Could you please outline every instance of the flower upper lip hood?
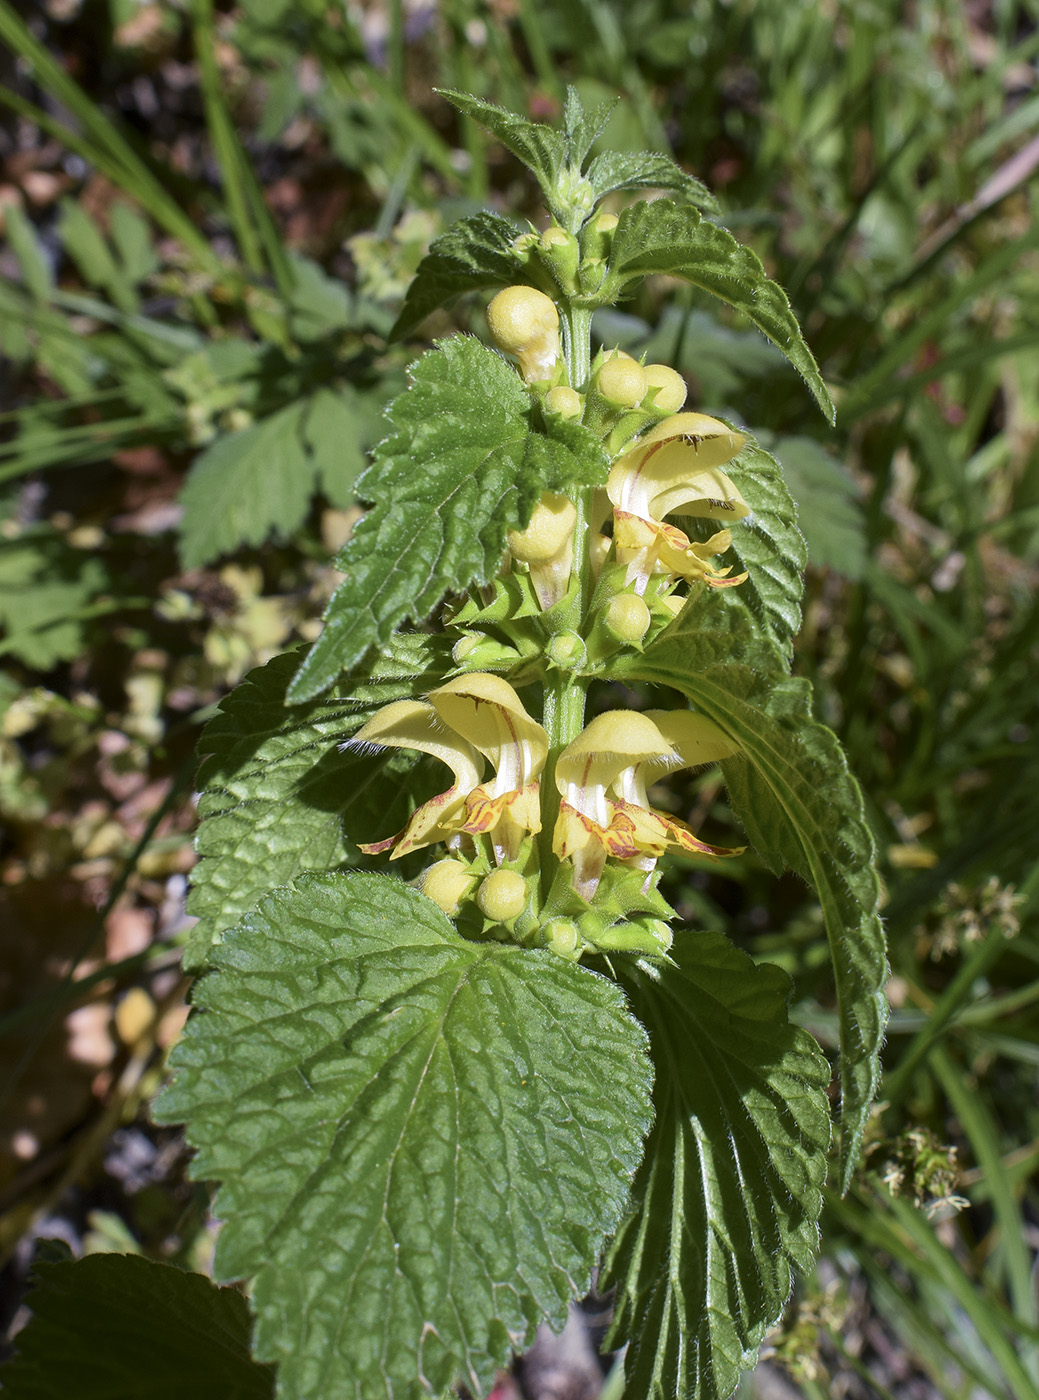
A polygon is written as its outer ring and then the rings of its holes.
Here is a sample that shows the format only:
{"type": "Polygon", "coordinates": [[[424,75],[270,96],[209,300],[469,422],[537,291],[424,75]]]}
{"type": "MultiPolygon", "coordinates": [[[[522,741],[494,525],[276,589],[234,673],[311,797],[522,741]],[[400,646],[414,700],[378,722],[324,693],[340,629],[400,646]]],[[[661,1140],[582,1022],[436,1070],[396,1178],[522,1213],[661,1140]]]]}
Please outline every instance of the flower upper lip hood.
{"type": "Polygon", "coordinates": [[[349,746],[376,749],[385,747],[411,749],[430,754],[446,764],[454,774],[454,782],[448,789],[416,809],[400,832],[382,841],[358,845],[366,853],[375,855],[393,847],[391,859],[398,858],[412,851],[445,839],[453,832],[452,821],[463,809],[466,798],[480,783],[484,770],[484,760],[477,750],[458,735],[449,733],[430,703],[414,700],[401,700],[380,709],[348,742],[349,746]]]}
{"type": "Polygon", "coordinates": [[[360,846],[368,855],[392,849],[392,860],[439,841],[455,842],[461,834],[492,833],[498,857],[514,858],[525,833],[540,831],[539,775],[547,758],[548,746],[546,731],[527,712],[513,687],[495,674],[473,673],[455,678],[430,693],[428,701],[397,701],[376,713],[350,741],[351,745],[409,748],[432,754],[450,767],[456,779],[450,788],[416,809],[401,832],[382,841],[360,846]],[[485,758],[496,768],[492,783],[482,784],[485,758]]]}
{"type": "Polygon", "coordinates": [[[627,581],[643,592],[651,573],[668,573],[682,578],[701,579],[711,586],[729,586],[742,582],[746,575],[728,578],[729,569],[719,569],[711,563],[713,556],[731,546],[731,534],[724,529],[705,542],[692,542],[681,530],[664,522],[664,515],[679,510],[696,517],[735,521],[751,513],[739,490],[720,468],[740,451],[747,439],[717,420],[698,413],[675,414],[648,432],[612,465],[606,491],[614,509],[614,539],[618,561],[628,565],[627,581]]]}
{"type": "Polygon", "coordinates": [[[683,413],[674,415],[647,432],[613,464],[607,484],[609,499],[616,508],[646,519],[660,520],[666,515],[681,508],[685,514],[724,520],[742,519],[751,512],[737,488],[719,468],[737,455],[748,439],[716,419],[697,413],[683,413]]]}

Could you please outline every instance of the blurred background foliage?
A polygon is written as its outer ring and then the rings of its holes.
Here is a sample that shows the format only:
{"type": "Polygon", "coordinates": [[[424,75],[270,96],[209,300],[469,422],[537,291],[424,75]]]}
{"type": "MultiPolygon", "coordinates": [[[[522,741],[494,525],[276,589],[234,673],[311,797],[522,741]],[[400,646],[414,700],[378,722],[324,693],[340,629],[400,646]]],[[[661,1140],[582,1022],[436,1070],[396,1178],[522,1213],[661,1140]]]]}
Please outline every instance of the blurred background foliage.
{"type": "MultiPolygon", "coordinates": [[[[408,364],[433,335],[483,330],[482,306],[471,300],[430,318],[412,344],[386,339],[411,274],[432,238],[459,215],[486,207],[541,223],[532,188],[515,161],[434,94],[437,85],[469,90],[537,119],[553,119],[569,81],[587,102],[621,96],[603,145],[668,150],[719,195],[722,223],[755,249],[788,292],[839,406],[831,432],[782,358],[735,316],[663,277],[595,325],[601,339],[682,369],[696,407],[742,420],[780,457],[798,502],[811,558],[797,661],[860,777],[882,854],[893,973],[885,1084],[864,1167],[849,1198],[830,1201],[817,1275],[803,1281],[745,1396],[1039,1396],[1039,1099],[1039,864],[1039,602],[1039,7],[1034,0],[376,0],[0,0],[0,817],[0,999],[4,1085],[0,1244],[14,1301],[37,1235],[63,1236],[76,1250],[131,1250],[204,1268],[213,1229],[176,1137],[150,1126],[145,1107],[185,1012],[178,957],[193,816],[194,742],[213,707],[251,666],[313,636],[335,578],[327,562],[359,514],[352,485],[408,364]]],[[[676,860],[667,888],[689,922],[718,928],[796,976],[796,1014],[830,1048],[836,1036],[818,913],[801,888],[747,858],[718,872],[676,860]]],[[[717,778],[708,773],[662,796],[717,839],[732,835],[717,778]]]]}

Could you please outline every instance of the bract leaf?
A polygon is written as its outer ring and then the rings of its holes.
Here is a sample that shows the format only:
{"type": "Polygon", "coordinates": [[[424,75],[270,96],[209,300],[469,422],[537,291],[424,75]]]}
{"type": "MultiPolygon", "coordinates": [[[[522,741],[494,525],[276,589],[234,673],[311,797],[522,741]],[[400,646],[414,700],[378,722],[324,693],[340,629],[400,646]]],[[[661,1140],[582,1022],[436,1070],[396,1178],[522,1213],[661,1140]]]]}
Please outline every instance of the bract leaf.
{"type": "Polygon", "coordinates": [[[481,212],[457,222],[431,244],[429,253],[421,260],[408,290],[405,301],[390,335],[391,340],[409,335],[433,311],[465,292],[512,285],[521,263],[512,246],[517,230],[510,221],[496,214],[481,212]]]}
{"type": "Polygon", "coordinates": [[[767,276],[755,252],[737,242],[728,231],[703,219],[694,207],[663,199],[649,203],[642,201],[622,211],[614,232],[608,273],[599,295],[604,305],[625,294],[632,284],[653,273],[665,273],[684,279],[737,308],[775,344],[800,373],[829,422],[834,422],[835,409],[814,359],[803,338],[784,290],[767,276]]]}
{"type": "Polygon", "coordinates": [[[274,1392],[274,1372],[250,1358],[250,1315],[245,1299],[235,1290],[217,1287],[205,1276],[131,1255],[99,1254],[68,1262],[35,1264],[33,1271],[37,1283],[27,1300],[34,1316],[16,1338],[17,1354],[2,1370],[2,1392],[10,1400],[110,1400],[147,1395],[150,1400],[178,1400],[188,1394],[200,1400],[269,1400],[274,1392]]]}
{"type": "Polygon", "coordinates": [[[815,888],[820,900],[833,963],[841,1033],[840,1075],[841,1101],[840,1183],[846,1189],[859,1152],[864,1125],[879,1080],[879,1056],[887,1018],[885,940],[879,914],[879,891],[873,836],[866,821],[860,792],[834,733],[811,717],[808,682],[780,677],[763,678],[741,665],[712,664],[696,670],[696,640],[680,621],[654,644],[611,670],[612,678],[649,681],[677,688],[740,744],[741,754],[722,763],[733,809],[755,847],[773,870],[792,869],[815,888]]]}
{"type": "Polygon", "coordinates": [[[279,1395],[304,1400],[343,1396],[412,1400],[443,1394],[457,1377],[476,1395],[489,1392],[496,1368],[531,1338],[539,1320],[561,1327],[570,1298],[587,1287],[597,1254],[621,1214],[650,1120],[650,1066],[644,1033],[614,983],[548,952],[463,940],[432,902],[396,880],[366,873],[305,877],[264,900],[213,952],[214,970],[197,987],[195,1017],[173,1055],[175,1078],[156,1110],[163,1122],[183,1121],[198,1153],[193,1174],[222,1182],[214,1207],[223,1222],[214,1269],[223,1281],[255,1274],[256,1355],[279,1364],[279,1395]]]}
{"type": "Polygon", "coordinates": [[[198,856],[186,911],[198,919],[185,946],[183,960],[188,972],[200,969],[214,940],[267,892],[306,871],[334,869],[360,860],[356,842],[378,838],[404,823],[409,812],[407,785],[397,777],[388,796],[387,756],[339,748],[380,706],[441,684],[451,666],[449,649],[441,639],[419,634],[394,638],[390,654],[305,707],[285,708],[285,691],[298,665],[298,655],[285,654],[251,673],[223,702],[200,739],[198,856]]]}
{"type": "Polygon", "coordinates": [[[312,699],[376,645],[381,647],[403,619],[425,619],[447,591],[488,581],[501,563],[507,529],[525,526],[542,492],[563,490],[574,481],[588,481],[593,468],[585,454],[575,455],[562,435],[547,436],[531,429],[531,399],[518,374],[498,355],[471,337],[457,335],[421,357],[412,369],[412,385],[389,406],[390,434],[376,449],[373,464],[357,486],[361,495],[376,502],[336,560],[346,576],[325,611],[325,627],[289,689],[290,704],[312,699]]]}
{"type": "Polygon", "coordinates": [[[587,171],[587,178],[597,200],[614,191],[652,188],[672,190],[690,203],[708,211],[716,211],[718,202],[704,184],[684,171],[669,157],[661,153],[611,152],[603,153],[593,159],[587,171]]]}
{"type": "Polygon", "coordinates": [[[718,933],[689,933],[675,940],[676,966],[639,967],[628,982],[634,1010],[649,1031],[655,1067],[655,1121],[629,1209],[607,1257],[602,1285],[618,1288],[608,1348],[628,1343],[625,1363],[626,1393],[654,1400],[696,1395],[697,1400],[725,1400],[736,1386],[741,1369],[751,1365],[765,1331],[778,1320],[791,1290],[792,1266],[808,1270],[815,1254],[829,1135],[828,1063],[811,1035],[787,1022],[788,977],[775,965],[758,965],[718,933]]]}

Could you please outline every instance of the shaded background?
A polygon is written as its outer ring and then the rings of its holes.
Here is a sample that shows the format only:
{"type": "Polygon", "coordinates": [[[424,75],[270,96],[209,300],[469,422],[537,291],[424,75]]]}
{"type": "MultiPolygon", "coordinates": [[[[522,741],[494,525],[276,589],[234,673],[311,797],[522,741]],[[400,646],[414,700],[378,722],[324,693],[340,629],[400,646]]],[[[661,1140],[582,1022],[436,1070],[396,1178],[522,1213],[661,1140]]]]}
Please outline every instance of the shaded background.
{"type": "MultiPolygon", "coordinates": [[[[324,0],[246,0],[241,4],[0,0],[0,712],[0,1057],[0,1237],[13,1322],[36,1236],[61,1237],[79,1251],[127,1249],[205,1270],[213,1238],[204,1191],[184,1181],[186,1157],[175,1135],[150,1125],[146,1107],[185,1012],[178,958],[191,857],[193,748],[211,709],[252,665],[313,636],[335,577],[327,562],[359,514],[352,485],[408,364],[433,335],[485,328],[475,299],[430,318],[413,344],[386,342],[410,276],[432,238],[459,215],[487,207],[544,225],[531,182],[514,160],[434,94],[437,85],[467,89],[541,121],[554,119],[569,81],[587,103],[621,97],[603,145],[667,150],[718,193],[722,223],[757,251],[789,295],[839,406],[831,432],[783,358],[739,318],[665,277],[595,323],[599,338],[684,372],[694,407],[742,420],[780,457],[798,503],[811,557],[796,665],[849,752],[882,853],[893,976],[884,1098],[854,1192],[826,1208],[823,1255],[741,1392],[749,1396],[1015,1397],[1014,1361],[1039,1383],[1036,1279],[1039,1027],[1037,698],[1039,543],[1039,6],[1033,3],[600,0],[331,4],[324,0]]],[[[837,1032],[818,910],[799,885],[746,860],[719,872],[675,860],[667,891],[688,922],[719,929],[796,976],[796,1017],[833,1050],[837,1032]]],[[[528,1395],[595,1395],[600,1377],[578,1326],[566,1352],[531,1358],[511,1381],[528,1395]]],[[[716,840],[738,839],[710,774],[665,797],[716,840]]]]}

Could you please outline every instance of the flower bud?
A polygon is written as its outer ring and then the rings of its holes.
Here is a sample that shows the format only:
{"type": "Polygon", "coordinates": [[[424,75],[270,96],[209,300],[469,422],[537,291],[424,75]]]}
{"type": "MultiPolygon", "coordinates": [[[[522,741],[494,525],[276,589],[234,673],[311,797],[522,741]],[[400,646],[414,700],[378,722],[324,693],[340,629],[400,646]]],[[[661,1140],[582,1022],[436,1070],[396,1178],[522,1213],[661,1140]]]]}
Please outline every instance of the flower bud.
{"type": "Polygon", "coordinates": [[[541,235],[538,252],[542,263],[546,266],[559,287],[569,294],[575,290],[575,281],[580,255],[580,249],[576,238],[558,225],[551,225],[541,235]]]}
{"type": "Polygon", "coordinates": [[[446,914],[453,915],[457,913],[462,901],[470,891],[475,879],[469,868],[459,861],[449,858],[440,861],[427,869],[420,878],[419,889],[446,914]]]}
{"type": "Polygon", "coordinates": [[[504,289],[493,298],[487,309],[487,322],[492,338],[499,349],[517,357],[525,382],[532,383],[549,378],[560,356],[559,319],[555,304],[543,293],[531,287],[517,286],[504,289]]]}
{"type": "Polygon", "coordinates": [[[565,419],[580,419],[583,413],[584,403],[581,395],[573,389],[565,386],[557,386],[549,391],[543,402],[544,412],[555,414],[565,419]]]}
{"type": "Polygon", "coordinates": [[[604,623],[607,633],[616,640],[629,645],[637,644],[642,641],[650,627],[651,617],[650,611],[643,598],[633,593],[625,593],[614,596],[609,602],[604,612],[604,623]]]}
{"type": "Polygon", "coordinates": [[[578,671],[584,667],[587,661],[587,651],[584,640],[577,632],[565,631],[552,636],[546,645],[544,655],[549,664],[565,671],[578,671]]]}
{"type": "Polygon", "coordinates": [[[452,649],[452,658],[456,665],[463,666],[475,670],[493,670],[512,666],[522,659],[518,649],[501,642],[493,637],[481,632],[468,632],[455,643],[452,649]]]}
{"type": "Polygon", "coordinates": [[[615,951],[660,958],[667,954],[673,942],[673,933],[669,926],[660,919],[645,918],[635,922],[619,922],[599,932],[594,939],[596,948],[605,952],[615,951]]]}
{"type": "Polygon", "coordinates": [[[487,918],[500,923],[512,920],[519,916],[526,906],[528,894],[526,881],[516,870],[498,869],[489,874],[480,885],[476,898],[480,909],[487,918]]]}
{"type": "Polygon", "coordinates": [[[654,413],[662,415],[674,413],[681,409],[686,400],[688,390],[684,378],[669,366],[661,364],[652,364],[644,367],[644,371],[650,403],[643,405],[651,408],[654,413]],[[651,391],[656,389],[655,396],[651,391]]]}
{"type": "Polygon", "coordinates": [[[572,920],[565,918],[555,918],[539,928],[539,936],[544,946],[556,954],[569,960],[577,960],[583,947],[583,941],[576,925],[572,920]]]}
{"type": "Polygon", "coordinates": [[[553,560],[564,551],[572,539],[577,517],[576,507],[567,497],[546,492],[535,508],[528,525],[523,531],[511,530],[508,534],[508,545],[514,559],[529,565],[545,564],[553,560]]]}
{"type": "Polygon", "coordinates": [[[597,389],[600,396],[613,408],[626,409],[634,408],[640,404],[647,391],[647,380],[641,365],[631,357],[615,352],[600,368],[597,378],[597,389]]]}
{"type": "Polygon", "coordinates": [[[609,253],[613,232],[618,222],[618,215],[601,212],[589,220],[582,231],[581,240],[583,258],[586,263],[600,263],[609,253]]]}

